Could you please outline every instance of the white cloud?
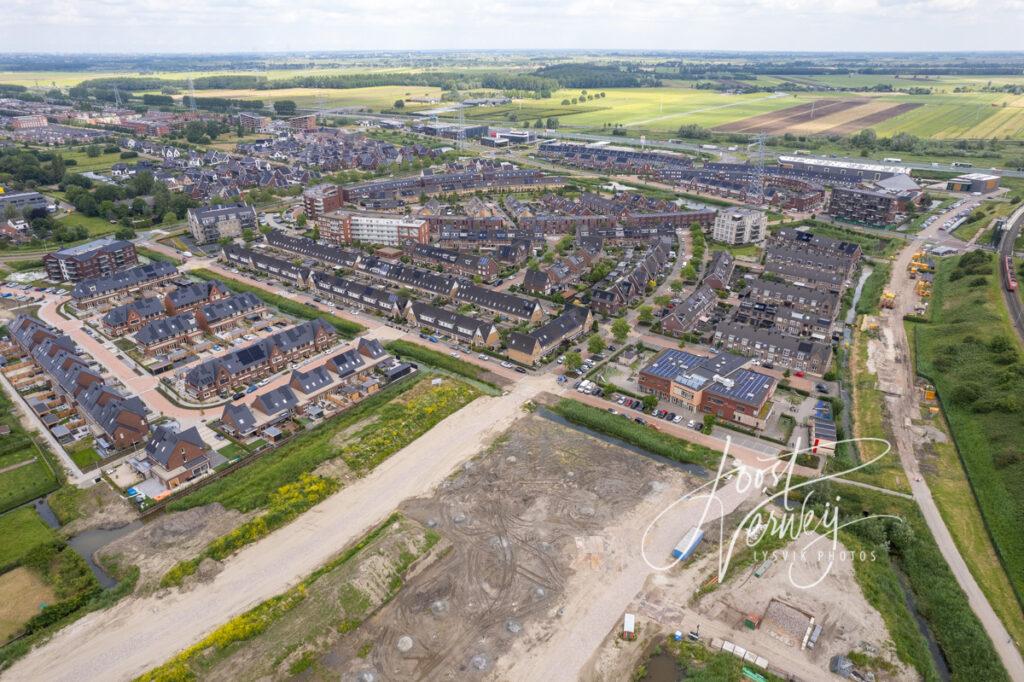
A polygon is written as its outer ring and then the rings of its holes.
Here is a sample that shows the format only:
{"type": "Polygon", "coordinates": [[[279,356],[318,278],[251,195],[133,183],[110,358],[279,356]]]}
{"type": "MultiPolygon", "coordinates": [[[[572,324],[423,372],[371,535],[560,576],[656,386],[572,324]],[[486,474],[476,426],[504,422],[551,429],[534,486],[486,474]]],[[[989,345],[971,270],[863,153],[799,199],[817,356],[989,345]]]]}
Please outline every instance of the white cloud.
{"type": "Polygon", "coordinates": [[[125,51],[238,51],[465,48],[600,48],[806,50],[978,50],[1015,49],[1024,0],[699,0],[373,0],[178,0],[172,3],[165,0],[7,0],[0,26],[0,51],[120,52],[125,51]]]}

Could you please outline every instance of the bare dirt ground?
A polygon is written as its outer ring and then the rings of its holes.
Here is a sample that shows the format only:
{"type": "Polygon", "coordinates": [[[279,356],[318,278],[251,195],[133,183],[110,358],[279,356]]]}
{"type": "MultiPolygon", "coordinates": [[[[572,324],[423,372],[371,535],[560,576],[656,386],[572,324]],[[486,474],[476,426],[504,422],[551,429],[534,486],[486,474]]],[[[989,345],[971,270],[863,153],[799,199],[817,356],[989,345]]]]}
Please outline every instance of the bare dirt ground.
{"type": "Polygon", "coordinates": [[[669,466],[590,437],[538,415],[523,418],[488,450],[444,482],[433,497],[409,500],[400,508],[406,515],[439,532],[452,548],[413,577],[393,601],[320,659],[321,674],[325,678],[395,680],[420,679],[528,679],[508,671],[509,664],[536,651],[558,631],[575,628],[566,613],[567,593],[578,574],[592,581],[624,567],[622,555],[634,547],[637,535],[634,525],[626,535],[618,522],[668,491],[667,481],[692,488],[698,479],[669,466]],[[376,643],[364,659],[357,653],[367,640],[376,643]]]}
{"type": "Polygon", "coordinates": [[[853,573],[852,561],[841,544],[837,547],[834,564],[820,583],[804,590],[795,586],[813,583],[826,571],[832,543],[820,539],[801,557],[798,551],[819,536],[809,533],[778,552],[777,559],[760,579],[752,575],[759,561],[728,579],[723,585],[695,600],[695,588],[703,577],[714,571],[717,554],[712,547],[704,548],[698,560],[683,570],[652,574],[631,608],[637,615],[639,637],[637,642],[624,642],[617,631],[610,633],[591,661],[583,680],[627,679],[649,649],[678,629],[685,633],[697,629],[706,645],[714,639],[731,641],[768,660],[770,670],[783,677],[806,681],[826,679],[831,656],[857,651],[887,660],[895,670],[876,679],[907,681],[917,678],[898,661],[889,643],[890,638],[880,614],[865,601],[853,573]],[[742,620],[750,614],[761,618],[773,599],[812,616],[823,629],[815,648],[803,650],[788,643],[763,623],[756,631],[746,628],[742,620]],[[789,553],[786,559],[781,558],[783,550],[789,553]]]}
{"type": "MultiPolygon", "coordinates": [[[[50,640],[15,663],[7,673],[13,679],[79,680],[84,679],[127,680],[160,664],[229,619],[288,589],[387,517],[402,499],[427,494],[454,469],[488,444],[522,414],[522,404],[553,384],[549,377],[530,377],[524,378],[502,397],[480,397],[466,408],[450,416],[368,474],[310,510],[298,520],[234,555],[213,579],[184,590],[161,591],[150,597],[125,600],[106,610],[92,613],[56,633],[50,640]]],[[[177,559],[190,555],[172,549],[177,559]]]]}
{"type": "Polygon", "coordinates": [[[0,575],[0,612],[0,644],[6,642],[8,638],[20,631],[24,623],[40,612],[40,605],[56,603],[56,593],[35,573],[26,567],[21,566],[0,575]]]}
{"type": "Polygon", "coordinates": [[[218,503],[179,512],[175,512],[163,515],[105,546],[97,553],[100,559],[118,557],[122,564],[137,565],[140,570],[138,589],[143,592],[153,589],[165,573],[179,561],[196,556],[209,542],[229,532],[247,519],[248,515],[225,508],[218,503]]]}
{"type": "Polygon", "coordinates": [[[138,515],[129,502],[124,499],[108,485],[102,484],[83,489],[77,495],[77,507],[81,517],[64,526],[62,532],[69,537],[88,530],[99,529],[109,530],[122,527],[136,520],[138,515]]]}

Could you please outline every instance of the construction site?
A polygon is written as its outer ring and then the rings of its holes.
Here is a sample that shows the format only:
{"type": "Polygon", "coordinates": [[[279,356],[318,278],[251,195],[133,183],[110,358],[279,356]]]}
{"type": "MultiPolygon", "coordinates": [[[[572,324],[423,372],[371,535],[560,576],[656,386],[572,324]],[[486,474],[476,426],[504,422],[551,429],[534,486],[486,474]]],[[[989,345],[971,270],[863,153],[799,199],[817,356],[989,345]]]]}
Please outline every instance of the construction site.
{"type": "Polygon", "coordinates": [[[540,648],[559,629],[567,628],[565,602],[580,578],[598,587],[608,572],[619,572],[626,564],[623,557],[636,549],[636,529],[622,525],[638,508],[652,509],[672,491],[692,486],[700,479],[611,443],[603,442],[539,415],[526,416],[485,452],[448,479],[431,498],[410,500],[399,509],[403,515],[440,534],[444,548],[412,574],[397,596],[352,633],[340,639],[320,659],[318,668],[331,678],[372,680],[437,679],[496,676],[504,679],[502,656],[519,660],[540,648]],[[376,644],[362,659],[357,655],[368,640],[376,644]]]}

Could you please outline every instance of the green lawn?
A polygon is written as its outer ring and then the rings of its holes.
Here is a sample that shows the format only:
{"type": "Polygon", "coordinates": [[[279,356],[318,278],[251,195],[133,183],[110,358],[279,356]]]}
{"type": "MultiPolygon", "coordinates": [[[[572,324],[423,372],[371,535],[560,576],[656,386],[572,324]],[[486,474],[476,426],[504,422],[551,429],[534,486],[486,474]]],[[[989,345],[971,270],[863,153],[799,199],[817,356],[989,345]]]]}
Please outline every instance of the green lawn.
{"type": "Polygon", "coordinates": [[[0,569],[19,564],[28,551],[41,544],[58,540],[55,532],[45,524],[39,515],[32,508],[20,508],[7,513],[0,516],[0,569]]]}
{"type": "Polygon", "coordinates": [[[107,219],[97,216],[87,216],[76,211],[57,218],[56,222],[64,225],[85,227],[89,232],[90,238],[110,234],[117,231],[121,226],[116,223],[112,223],[107,219]]]}
{"type": "Polygon", "coordinates": [[[114,153],[102,153],[98,156],[90,158],[84,150],[72,150],[63,149],[59,152],[65,161],[73,160],[75,165],[66,167],[68,171],[73,173],[96,172],[104,172],[109,170],[113,164],[122,162],[120,156],[120,152],[114,153]]]}
{"type": "Polygon", "coordinates": [[[84,470],[97,463],[102,459],[94,447],[92,438],[88,438],[73,445],[66,448],[69,455],[78,467],[84,470]]]}

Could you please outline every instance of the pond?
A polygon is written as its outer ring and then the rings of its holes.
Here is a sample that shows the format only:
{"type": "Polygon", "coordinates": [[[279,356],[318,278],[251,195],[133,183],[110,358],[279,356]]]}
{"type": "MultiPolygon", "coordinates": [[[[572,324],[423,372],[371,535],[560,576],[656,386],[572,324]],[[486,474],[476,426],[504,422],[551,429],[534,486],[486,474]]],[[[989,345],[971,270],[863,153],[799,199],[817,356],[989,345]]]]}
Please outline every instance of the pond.
{"type": "MultiPolygon", "coordinates": [[[[104,589],[111,588],[117,584],[117,580],[108,574],[95,561],[93,557],[98,550],[117,539],[126,535],[142,525],[142,520],[137,520],[120,527],[108,529],[94,529],[85,531],[74,536],[68,541],[68,545],[82,557],[104,589]]],[[[52,528],[60,528],[60,522],[45,498],[39,498],[31,504],[45,523],[52,528]]]]}

